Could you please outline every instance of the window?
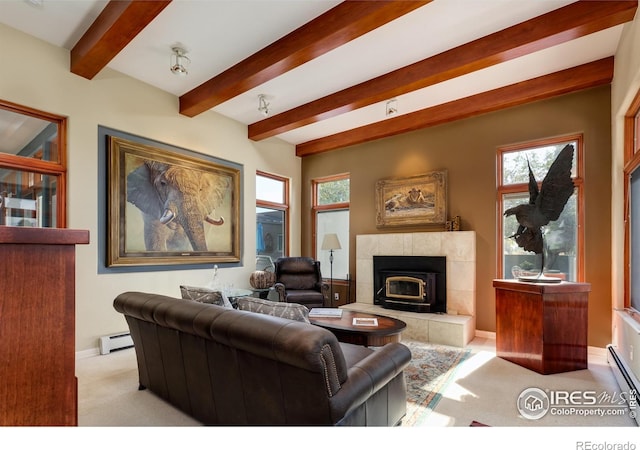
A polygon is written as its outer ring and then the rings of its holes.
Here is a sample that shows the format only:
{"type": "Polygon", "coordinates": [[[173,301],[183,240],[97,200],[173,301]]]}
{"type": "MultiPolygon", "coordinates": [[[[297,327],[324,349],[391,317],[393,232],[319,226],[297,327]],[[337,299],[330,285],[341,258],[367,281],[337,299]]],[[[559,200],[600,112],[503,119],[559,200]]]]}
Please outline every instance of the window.
{"type": "Polygon", "coordinates": [[[512,207],[529,202],[529,194],[528,183],[529,179],[528,162],[539,185],[558,154],[567,144],[572,144],[575,148],[572,175],[575,187],[574,193],[567,202],[558,220],[549,223],[545,228],[545,239],[549,250],[545,266],[545,275],[558,277],[567,281],[579,281],[583,280],[582,243],[583,218],[582,211],[582,136],[572,136],[556,139],[552,139],[515,146],[500,148],[498,152],[498,206],[500,238],[498,242],[498,275],[504,279],[514,278],[521,271],[534,273],[539,272],[542,265],[542,256],[526,251],[519,246],[512,237],[519,226],[515,216],[504,217],[504,211],[512,207]]]}
{"type": "Polygon", "coordinates": [[[640,92],[638,92],[625,118],[625,164],[624,168],[625,182],[625,225],[626,223],[624,256],[625,266],[625,308],[632,308],[640,313],[640,92]]]}
{"type": "Polygon", "coordinates": [[[347,174],[313,180],[314,247],[316,259],[320,261],[323,277],[344,280],[348,279],[349,269],[349,214],[350,180],[347,174]],[[341,249],[322,249],[326,237],[331,234],[336,234],[341,249]],[[333,263],[330,261],[333,252],[333,263]]]}
{"type": "Polygon", "coordinates": [[[257,172],[256,181],[256,270],[272,268],[272,261],[288,254],[287,242],[288,244],[289,179],[262,172],[257,172]]]}
{"type": "Polygon", "coordinates": [[[19,106],[11,103],[0,101],[0,133],[3,137],[0,143],[0,225],[16,226],[66,228],[66,179],[65,154],[66,118],[19,106]]]}

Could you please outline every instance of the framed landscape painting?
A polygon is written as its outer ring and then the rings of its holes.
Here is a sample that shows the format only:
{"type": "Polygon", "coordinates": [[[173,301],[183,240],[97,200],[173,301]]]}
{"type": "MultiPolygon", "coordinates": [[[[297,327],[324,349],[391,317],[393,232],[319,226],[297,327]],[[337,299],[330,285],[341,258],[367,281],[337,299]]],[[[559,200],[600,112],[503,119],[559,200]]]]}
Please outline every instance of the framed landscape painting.
{"type": "Polygon", "coordinates": [[[121,137],[107,136],[108,170],[107,182],[108,202],[108,223],[107,266],[163,265],[234,262],[240,261],[240,169],[215,158],[191,152],[175,152],[121,137]]]}
{"type": "Polygon", "coordinates": [[[376,184],[376,226],[381,227],[445,224],[447,215],[447,170],[442,170],[414,176],[399,178],[390,178],[379,180],[376,184]]]}

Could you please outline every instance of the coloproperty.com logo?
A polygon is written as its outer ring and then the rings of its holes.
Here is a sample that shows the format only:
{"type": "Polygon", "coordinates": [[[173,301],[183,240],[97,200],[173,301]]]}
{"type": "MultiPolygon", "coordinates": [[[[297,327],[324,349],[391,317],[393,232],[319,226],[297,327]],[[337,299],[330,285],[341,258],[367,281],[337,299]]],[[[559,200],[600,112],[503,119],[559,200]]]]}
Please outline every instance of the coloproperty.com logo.
{"type": "Polygon", "coordinates": [[[580,416],[597,416],[601,417],[627,414],[632,418],[636,418],[638,407],[637,391],[620,392],[572,391],[542,389],[535,387],[531,387],[522,391],[517,400],[517,409],[525,419],[537,420],[549,414],[559,416],[575,415],[580,416]]]}

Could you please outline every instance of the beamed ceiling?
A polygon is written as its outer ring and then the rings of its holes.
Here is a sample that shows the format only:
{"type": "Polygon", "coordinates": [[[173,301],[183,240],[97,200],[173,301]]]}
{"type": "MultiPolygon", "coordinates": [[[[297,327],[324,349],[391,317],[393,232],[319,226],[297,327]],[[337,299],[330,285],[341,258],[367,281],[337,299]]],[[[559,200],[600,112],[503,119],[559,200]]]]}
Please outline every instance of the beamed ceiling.
{"type": "Polygon", "coordinates": [[[308,156],[530,102],[610,83],[613,76],[615,52],[624,24],[634,19],[638,1],[484,0],[374,1],[285,0],[136,1],[4,0],[0,4],[0,22],[70,50],[70,72],[90,80],[98,79],[105,66],[177,95],[179,113],[191,118],[210,110],[247,124],[248,138],[257,141],[277,137],[295,145],[297,156],[308,156]],[[188,75],[179,78],[168,70],[172,45],[183,45],[191,62],[188,75]],[[265,118],[258,110],[258,94],[265,95],[271,112],[265,118]],[[396,114],[386,115],[387,101],[395,100],[396,114]]]}

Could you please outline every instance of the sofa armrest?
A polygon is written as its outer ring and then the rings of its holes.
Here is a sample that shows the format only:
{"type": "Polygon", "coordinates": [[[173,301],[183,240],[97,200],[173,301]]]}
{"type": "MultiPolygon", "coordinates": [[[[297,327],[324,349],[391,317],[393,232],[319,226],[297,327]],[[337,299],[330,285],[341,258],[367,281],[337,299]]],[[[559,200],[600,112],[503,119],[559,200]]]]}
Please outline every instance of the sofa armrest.
{"type": "Polygon", "coordinates": [[[363,403],[373,394],[383,387],[404,370],[411,360],[411,353],[407,346],[400,343],[390,343],[380,348],[348,368],[348,378],[339,391],[331,399],[335,411],[343,416],[363,403]]]}

